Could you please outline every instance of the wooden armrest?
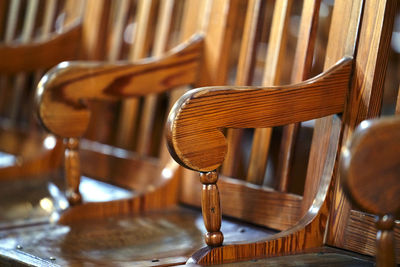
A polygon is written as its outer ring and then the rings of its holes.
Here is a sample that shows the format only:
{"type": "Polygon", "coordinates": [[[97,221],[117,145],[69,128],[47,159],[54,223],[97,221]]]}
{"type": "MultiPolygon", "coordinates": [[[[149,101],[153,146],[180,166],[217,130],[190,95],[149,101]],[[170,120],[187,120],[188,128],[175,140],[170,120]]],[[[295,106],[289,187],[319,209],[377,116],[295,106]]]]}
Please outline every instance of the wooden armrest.
{"type": "Polygon", "coordinates": [[[400,210],[400,116],[395,117],[378,119],[375,120],[363,121],[356,130],[350,142],[342,148],[341,163],[341,182],[347,197],[351,200],[352,204],[365,211],[377,215],[376,221],[377,233],[377,266],[396,266],[395,256],[394,235],[393,230],[396,218],[399,218],[400,210]]]}
{"type": "Polygon", "coordinates": [[[28,71],[26,72],[42,69],[48,69],[65,60],[76,59],[81,40],[82,22],[79,20],[74,23],[63,33],[54,33],[44,40],[36,41],[26,44],[6,44],[0,45],[0,56],[1,54],[0,71],[3,74],[13,74],[28,71]]]}
{"type": "Polygon", "coordinates": [[[51,132],[62,137],[79,137],[83,135],[89,123],[90,113],[84,101],[91,99],[113,99],[142,96],[153,93],[159,93],[180,85],[192,84],[196,81],[202,50],[203,39],[201,35],[195,35],[188,41],[172,50],[164,56],[159,58],[147,58],[134,63],[126,62],[109,63],[97,62],[65,62],[61,63],[51,70],[41,79],[36,92],[36,100],[39,118],[44,126],[51,132]]]}
{"type": "Polygon", "coordinates": [[[352,58],[344,58],[327,71],[313,78],[298,84],[285,86],[275,86],[266,88],[258,87],[208,87],[191,90],[179,99],[170,112],[167,122],[167,137],[169,151],[176,161],[187,168],[203,172],[208,172],[217,169],[223,162],[227,149],[227,142],[221,130],[223,128],[262,128],[283,125],[317,118],[342,112],[344,107],[350,79],[352,58]]]}

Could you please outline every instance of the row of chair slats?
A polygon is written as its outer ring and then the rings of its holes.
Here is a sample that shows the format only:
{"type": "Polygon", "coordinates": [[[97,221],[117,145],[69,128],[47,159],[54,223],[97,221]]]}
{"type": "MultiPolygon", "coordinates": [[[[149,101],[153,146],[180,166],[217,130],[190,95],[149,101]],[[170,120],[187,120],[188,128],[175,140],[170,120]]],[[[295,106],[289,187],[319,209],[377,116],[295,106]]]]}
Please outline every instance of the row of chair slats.
{"type": "MultiPolygon", "coordinates": [[[[152,135],[151,130],[153,125],[155,113],[156,103],[157,100],[156,95],[150,95],[145,98],[143,110],[143,114],[141,117],[141,121],[139,129],[138,142],[138,146],[137,150],[140,155],[147,155],[150,151],[150,144],[152,135]]],[[[174,5],[174,0],[166,0],[161,2],[160,9],[159,20],[157,24],[153,52],[153,56],[160,57],[164,51],[165,52],[168,41],[168,35],[170,28],[172,17],[172,13],[174,5]]]]}
{"type": "MultiPolygon", "coordinates": [[[[292,71],[291,83],[298,83],[310,77],[311,68],[313,59],[314,47],[316,38],[311,37],[316,35],[319,14],[320,0],[305,0],[303,4],[299,36],[302,37],[298,39],[292,71]]],[[[280,149],[280,156],[278,162],[276,179],[278,180],[278,185],[277,189],[282,192],[287,192],[288,188],[290,169],[292,165],[294,154],[294,150],[295,142],[300,124],[292,124],[284,127],[282,137],[282,141],[280,149]]]]}
{"type": "MultiPolygon", "coordinates": [[[[280,78],[280,69],[282,66],[282,61],[285,60],[284,55],[286,44],[286,36],[289,25],[290,12],[292,4],[292,0],[287,0],[285,1],[276,1],[274,9],[274,12],[269,41],[269,44],[262,84],[265,86],[277,85],[280,78]]],[[[269,146],[272,132],[272,128],[267,128],[263,129],[256,129],[254,135],[253,143],[250,158],[250,163],[247,175],[247,181],[257,184],[262,184],[263,182],[265,171],[267,163],[269,146]]]]}
{"type": "MultiPolygon", "coordinates": [[[[10,116],[11,121],[14,122],[17,120],[17,116],[21,106],[23,89],[27,86],[27,73],[21,73],[16,75],[14,86],[14,92],[12,100],[10,116]]],[[[26,14],[26,18],[24,21],[21,38],[21,44],[25,44],[31,41],[37,13],[38,7],[38,0],[33,0],[28,2],[26,14]]]]}
{"type": "MultiPolygon", "coordinates": [[[[178,42],[183,42],[190,38],[194,34],[200,32],[204,32],[207,26],[209,13],[210,7],[211,9],[212,0],[196,1],[198,0],[186,0],[183,9],[183,14],[181,22],[179,35],[178,42]]],[[[170,110],[175,103],[186,91],[191,88],[188,86],[183,86],[176,88],[170,92],[168,101],[167,112],[170,110]]],[[[166,164],[170,161],[170,154],[167,148],[166,139],[162,137],[160,148],[160,160],[164,166],[166,164]]]]}
{"type": "MultiPolygon", "coordinates": [[[[137,18],[135,36],[133,45],[131,47],[129,58],[129,60],[133,61],[142,58],[146,57],[148,53],[146,50],[147,46],[146,43],[149,36],[149,28],[151,23],[150,21],[152,12],[155,7],[155,1],[139,1],[137,9],[137,18]]],[[[119,123],[118,129],[117,144],[123,147],[131,147],[134,138],[135,129],[134,129],[138,114],[139,99],[130,99],[124,101],[122,108],[122,112],[119,123]]]]}
{"type": "MultiPolygon", "coordinates": [[[[253,70],[255,62],[255,53],[257,42],[257,34],[261,25],[259,25],[261,21],[260,14],[262,7],[262,2],[258,0],[249,1],[246,15],[240,51],[237,74],[235,84],[239,86],[247,85],[251,84],[253,70]]],[[[235,167],[239,159],[240,151],[239,146],[241,137],[242,139],[243,130],[239,129],[228,129],[227,135],[227,139],[230,146],[222,169],[222,174],[232,177],[236,174],[235,167]]]]}
{"type": "MultiPolygon", "coordinates": [[[[2,14],[8,18],[2,20],[6,23],[4,31],[4,36],[3,43],[17,45],[43,41],[48,38],[50,33],[55,30],[62,32],[67,23],[70,23],[80,17],[85,1],[77,1],[39,0],[25,1],[18,0],[14,1],[9,1],[7,13],[2,14]],[[22,13],[23,19],[20,18],[22,13]],[[59,14],[56,18],[57,12],[59,14]]],[[[33,99],[33,89],[40,79],[44,70],[38,70],[34,73],[19,73],[13,76],[0,76],[0,84],[2,100],[0,104],[2,116],[6,118],[6,124],[10,127],[20,126],[22,125],[31,127],[34,126],[32,113],[33,99]]]]}
{"type": "MultiPolygon", "coordinates": [[[[268,43],[269,45],[266,57],[262,84],[265,86],[272,85],[277,85],[281,80],[280,70],[283,66],[283,62],[288,59],[283,57],[287,44],[287,33],[289,29],[289,21],[291,14],[292,1],[276,1],[272,17],[272,23],[268,43]]],[[[320,0],[304,0],[299,28],[300,30],[299,37],[294,55],[294,62],[291,70],[293,74],[290,83],[297,83],[308,78],[310,74],[313,57],[315,38],[308,38],[316,35],[319,14],[320,0]]],[[[261,5],[258,1],[250,1],[248,5],[247,14],[248,18],[245,23],[241,46],[240,56],[236,79],[236,85],[248,85],[252,83],[252,71],[254,71],[254,50],[258,41],[256,34],[262,25],[257,25],[257,20],[260,24],[259,14],[261,5]]],[[[256,129],[254,133],[252,147],[247,174],[246,180],[252,183],[261,185],[265,183],[264,178],[269,154],[272,129],[256,129]]],[[[293,154],[296,137],[296,133],[299,125],[289,125],[284,127],[279,154],[278,166],[276,166],[276,172],[273,184],[276,189],[282,192],[287,192],[290,183],[289,176],[293,160],[293,154]]],[[[222,174],[233,177],[238,173],[238,158],[240,156],[238,144],[243,137],[243,130],[229,129],[228,134],[229,149],[226,159],[222,168],[222,174]]]]}

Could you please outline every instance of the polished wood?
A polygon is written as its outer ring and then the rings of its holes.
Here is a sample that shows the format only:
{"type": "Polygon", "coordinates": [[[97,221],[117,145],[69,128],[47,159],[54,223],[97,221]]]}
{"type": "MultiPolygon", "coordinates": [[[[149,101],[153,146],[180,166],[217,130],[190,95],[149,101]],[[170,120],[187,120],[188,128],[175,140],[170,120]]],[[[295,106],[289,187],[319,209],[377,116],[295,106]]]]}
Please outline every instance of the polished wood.
{"type": "MultiPolygon", "coordinates": [[[[264,75],[262,85],[265,86],[279,85],[281,67],[285,59],[286,39],[287,29],[289,25],[290,13],[293,0],[277,1],[274,8],[274,13],[272,21],[270,37],[269,38],[269,45],[265,63],[264,75]]],[[[267,164],[268,154],[272,132],[272,128],[266,128],[262,129],[256,129],[254,134],[251,154],[250,155],[250,161],[246,178],[247,180],[256,184],[262,184],[264,179],[265,170],[267,164]]]]}
{"type": "MultiPolygon", "coordinates": [[[[288,114],[293,112],[293,116],[299,116],[295,105],[284,102],[293,94],[285,94],[286,99],[282,100],[278,96],[262,99],[259,93],[260,107],[264,104],[265,112],[257,111],[257,103],[247,96],[263,90],[247,88],[242,90],[233,87],[230,91],[226,88],[200,88],[183,96],[170,114],[171,120],[168,121],[168,136],[170,152],[178,162],[188,168],[202,172],[214,170],[222,163],[226,149],[226,143],[221,131],[223,128],[264,127],[289,124],[288,114]],[[282,115],[285,109],[279,110],[270,106],[272,99],[285,106],[290,107],[290,111],[282,115]],[[244,102],[251,102],[248,106],[237,104],[242,96],[244,102]],[[252,111],[260,115],[252,117],[252,111]]],[[[224,263],[234,261],[303,251],[308,248],[322,246],[324,242],[325,232],[332,202],[333,188],[337,170],[336,160],[338,156],[338,149],[342,135],[341,130],[342,124],[333,111],[332,115],[316,121],[307,174],[306,189],[301,204],[305,214],[297,223],[288,229],[269,239],[253,243],[241,244],[231,244],[213,248],[206,248],[193,255],[193,261],[202,264],[224,263]]],[[[358,36],[363,5],[363,1],[336,1],[334,8],[325,64],[325,71],[321,76],[327,75],[327,69],[343,57],[356,55],[358,36]],[[343,32],[343,28],[349,29],[343,32]]],[[[347,92],[352,81],[353,76],[348,76],[347,85],[343,84],[343,90],[347,92]]],[[[345,104],[348,98],[344,96],[340,101],[342,105],[337,112],[345,111],[345,104]]],[[[336,78],[334,83],[340,81],[336,78]]],[[[347,120],[342,120],[345,125],[347,120]]],[[[364,25],[366,31],[369,28],[364,25]]],[[[282,88],[280,92],[286,92],[282,88]]]]}
{"type": "MultiPolygon", "coordinates": [[[[296,83],[308,79],[310,75],[316,38],[319,10],[321,1],[316,1],[310,0],[303,3],[302,14],[299,29],[299,35],[300,37],[297,43],[293,68],[292,73],[291,82],[296,83]]],[[[277,175],[278,182],[277,189],[283,192],[287,192],[289,184],[289,177],[291,166],[293,163],[295,141],[300,124],[292,124],[284,127],[283,131],[277,170],[277,175]]]]}
{"type": "MultiPolygon", "coordinates": [[[[262,1],[253,0],[249,2],[247,10],[243,32],[243,36],[242,38],[236,77],[235,85],[240,86],[247,85],[251,83],[252,74],[254,69],[256,50],[256,42],[259,36],[261,18],[260,20],[260,14],[262,7],[262,1]]],[[[226,159],[222,167],[222,173],[227,176],[234,177],[237,167],[237,163],[240,155],[239,150],[240,140],[243,134],[241,129],[228,129],[227,134],[227,139],[230,146],[227,152],[226,159]]]]}
{"type": "Polygon", "coordinates": [[[220,205],[220,201],[219,192],[217,184],[218,178],[218,174],[215,172],[210,172],[206,173],[200,173],[200,180],[203,185],[202,190],[201,202],[204,224],[208,232],[205,237],[205,241],[207,245],[212,246],[220,246],[223,241],[223,235],[221,231],[220,231],[222,216],[220,205]]]}
{"type": "MultiPolygon", "coordinates": [[[[381,105],[380,97],[382,96],[383,88],[383,83],[386,71],[392,28],[397,1],[366,1],[363,13],[362,26],[360,30],[359,44],[357,50],[358,55],[350,97],[344,116],[348,122],[344,130],[343,142],[345,143],[351,136],[356,126],[365,119],[379,116],[381,105]]],[[[335,187],[335,192],[333,202],[332,214],[340,214],[340,216],[330,216],[329,229],[327,237],[327,243],[334,246],[349,249],[351,244],[351,249],[357,252],[370,255],[374,255],[374,239],[365,238],[359,235],[355,234],[357,228],[369,229],[374,228],[374,221],[353,220],[352,215],[353,214],[351,206],[345,197],[339,182],[337,181],[335,187]]],[[[338,32],[338,36],[342,33],[338,32]]]]}
{"type": "Polygon", "coordinates": [[[66,138],[65,141],[66,146],[64,158],[65,164],[65,172],[66,182],[67,186],[66,195],[71,205],[79,204],[82,199],[79,189],[81,171],[80,168],[80,159],[78,150],[79,146],[79,140],[76,138],[66,138]]]}
{"type": "MultiPolygon", "coordinates": [[[[134,212],[120,216],[108,216],[103,219],[93,218],[84,220],[65,222],[61,224],[48,224],[0,232],[10,242],[6,243],[10,252],[18,253],[18,251],[43,260],[54,259],[50,262],[64,266],[88,265],[125,266],[171,265],[184,264],[192,253],[204,245],[203,236],[204,227],[196,222],[201,221],[200,212],[186,208],[171,207],[158,211],[138,213],[134,212]],[[15,243],[19,245],[17,250],[15,243]]],[[[227,241],[252,239],[263,236],[268,237],[272,232],[261,228],[231,220],[224,220],[223,230],[227,233],[227,241]]]]}
{"type": "Polygon", "coordinates": [[[363,121],[356,130],[349,144],[342,149],[341,168],[341,181],[347,195],[352,201],[355,204],[363,210],[379,216],[376,218],[377,236],[377,262],[378,266],[396,266],[394,239],[394,219],[399,216],[400,210],[400,189],[398,181],[400,170],[400,161],[398,155],[400,148],[400,119],[395,117],[378,121],[363,121]]]}
{"type": "Polygon", "coordinates": [[[11,74],[23,71],[33,71],[39,69],[47,69],[54,66],[61,61],[75,59],[77,55],[79,44],[79,40],[81,33],[81,24],[72,26],[63,34],[53,34],[49,36],[47,40],[23,45],[4,45],[0,46],[0,53],[3,59],[0,65],[0,73],[11,74]]]}
{"type": "Polygon", "coordinates": [[[90,113],[83,101],[90,99],[115,99],[125,97],[136,97],[151,93],[159,93],[180,85],[193,83],[197,78],[197,73],[202,46],[202,37],[195,36],[189,42],[178,47],[159,59],[147,59],[140,62],[132,63],[122,62],[118,64],[78,63],[63,63],[59,65],[43,77],[37,92],[38,114],[45,127],[55,134],[64,137],[79,137],[84,134],[89,121],[90,113]],[[76,86],[80,86],[82,90],[74,90],[76,86]]]}
{"type": "Polygon", "coordinates": [[[323,74],[302,83],[288,86],[279,86],[267,88],[225,87],[219,87],[202,88],[188,92],[183,96],[170,112],[167,123],[167,138],[170,151],[175,160],[184,166],[191,169],[205,172],[214,170],[222,164],[227,149],[225,139],[219,129],[224,128],[233,128],[270,127],[308,120],[332,114],[343,111],[345,98],[350,75],[352,59],[345,58],[323,74]],[[290,115],[286,110],[286,106],[292,107],[290,115]]]}

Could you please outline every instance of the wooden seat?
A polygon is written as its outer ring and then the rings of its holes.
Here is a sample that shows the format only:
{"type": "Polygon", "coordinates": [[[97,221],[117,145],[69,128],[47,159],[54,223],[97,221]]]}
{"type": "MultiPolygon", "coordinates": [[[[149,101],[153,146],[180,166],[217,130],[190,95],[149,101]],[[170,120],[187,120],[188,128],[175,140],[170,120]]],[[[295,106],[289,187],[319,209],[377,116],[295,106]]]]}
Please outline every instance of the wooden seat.
{"type": "MultiPolygon", "coordinates": [[[[39,90],[41,120],[47,129],[67,139],[66,162],[68,183],[67,188],[71,203],[76,204],[62,213],[56,223],[2,231],[3,240],[8,240],[1,260],[30,262],[39,261],[64,265],[73,264],[100,264],[99,256],[110,255],[101,259],[103,265],[147,265],[184,263],[196,250],[190,261],[202,264],[230,262],[298,252],[324,245],[324,235],[336,232],[326,226],[330,212],[337,153],[342,134],[346,139],[350,134],[341,133],[341,125],[348,125],[348,118],[341,120],[337,115],[317,120],[314,134],[305,193],[303,197],[286,192],[273,190],[232,178],[219,178],[223,213],[242,221],[224,219],[221,230],[225,236],[225,245],[218,248],[219,215],[214,172],[203,173],[204,193],[204,215],[209,236],[207,242],[212,246],[197,250],[205,244],[200,237],[203,233],[198,210],[202,193],[198,177],[193,178],[170,161],[149,159],[148,155],[77,139],[83,136],[89,122],[90,111],[86,106],[86,100],[97,99],[105,100],[161,92],[184,82],[176,79],[179,68],[160,68],[159,64],[180,66],[177,62],[183,58],[186,83],[198,85],[221,85],[226,83],[234,33],[240,35],[236,22],[244,20],[244,34],[241,38],[238,75],[249,77],[256,66],[254,55],[261,23],[266,1],[249,1],[246,5],[246,16],[238,16],[244,5],[242,1],[214,1],[209,10],[194,5],[195,15],[201,10],[210,15],[208,26],[204,26],[204,40],[194,39],[180,47],[158,57],[132,63],[122,62],[118,64],[83,64],[73,63],[60,65],[46,76],[47,80],[39,90]],[[132,190],[132,197],[111,201],[85,202],[84,190],[78,191],[81,169],[83,174],[132,190]],[[187,248],[180,252],[170,249],[169,241],[175,244],[176,239],[187,248]],[[171,77],[165,87],[159,87],[162,77],[171,77]],[[143,258],[134,252],[141,248],[147,248],[143,258]],[[157,85],[148,87],[145,93],[141,87],[148,83],[157,85]],[[137,87],[133,82],[135,78],[143,82],[137,87]],[[254,224],[243,226],[243,220],[254,224]],[[78,235],[83,246],[77,246],[78,235]],[[202,61],[190,60],[202,56],[202,61]],[[78,156],[82,159],[79,169],[78,156]]],[[[361,2],[337,1],[333,15],[324,73],[311,81],[287,87],[277,87],[272,90],[256,89],[197,89],[186,94],[174,107],[169,120],[168,132],[170,149],[179,161],[198,171],[213,171],[223,161],[225,141],[216,129],[224,128],[269,127],[343,112],[350,117],[355,114],[345,109],[347,90],[355,94],[354,99],[359,99],[359,92],[378,90],[373,81],[385,71],[384,61],[378,68],[367,68],[357,65],[356,49],[369,55],[369,47],[380,49],[379,59],[384,59],[388,37],[380,27],[366,27],[361,21],[379,24],[386,30],[390,29],[393,16],[376,16],[373,20],[365,14],[375,14],[377,10],[390,10],[394,2],[383,2],[370,6],[361,2]],[[355,78],[351,71],[359,73],[358,79],[368,79],[363,88],[348,86],[355,78]],[[229,120],[227,124],[211,125],[219,117],[229,120]],[[364,47],[357,43],[357,33],[365,31],[359,38],[363,38],[364,47]],[[272,97],[290,104],[286,106],[272,101],[272,97]],[[185,112],[190,121],[180,120],[185,112]],[[204,101],[200,107],[196,105],[199,100],[204,101]],[[178,132],[182,129],[187,130],[189,134],[178,132]],[[239,101],[240,96],[244,96],[245,101],[239,101]],[[257,113],[269,115],[258,117],[257,113]],[[190,139],[182,141],[179,137],[190,139]]],[[[308,33],[301,38],[296,53],[300,60],[295,70],[304,79],[307,75],[311,58],[318,2],[305,1],[301,29],[308,33]]],[[[271,41],[271,58],[278,57],[287,43],[279,27],[286,25],[289,1],[278,1],[274,8],[272,36],[280,41],[271,41]]],[[[237,85],[250,85],[247,77],[237,85]]],[[[377,59],[372,56],[367,59],[375,66],[377,59]]],[[[276,61],[267,57],[266,65],[276,61]]],[[[273,63],[273,70],[278,70],[278,64],[273,63]]],[[[357,103],[349,102],[348,106],[358,106],[357,103]]],[[[271,73],[268,66],[265,77],[271,73]]]]}

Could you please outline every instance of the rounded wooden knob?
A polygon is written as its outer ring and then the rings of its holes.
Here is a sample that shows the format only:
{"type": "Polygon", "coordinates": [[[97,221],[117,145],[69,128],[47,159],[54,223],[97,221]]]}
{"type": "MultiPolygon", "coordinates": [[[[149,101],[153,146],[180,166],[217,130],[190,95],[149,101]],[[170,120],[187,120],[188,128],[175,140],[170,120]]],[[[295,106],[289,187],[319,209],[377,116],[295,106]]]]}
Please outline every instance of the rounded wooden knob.
{"type": "Polygon", "coordinates": [[[221,246],[223,242],[224,238],[222,232],[218,231],[220,232],[216,232],[206,233],[205,237],[205,241],[208,246],[221,246]]]}
{"type": "Polygon", "coordinates": [[[213,172],[209,172],[203,173],[205,172],[200,173],[200,182],[203,184],[215,184],[218,180],[218,175],[216,171],[211,171],[213,172]]]}
{"type": "Polygon", "coordinates": [[[82,202],[82,198],[80,194],[76,192],[75,192],[72,190],[67,190],[66,195],[68,200],[71,205],[81,204],[80,203],[82,202]]]}
{"type": "Polygon", "coordinates": [[[389,214],[397,216],[400,210],[400,137],[400,117],[394,118],[365,121],[362,122],[355,132],[349,145],[342,149],[341,167],[341,178],[345,191],[350,199],[358,206],[365,211],[382,216],[389,214]]]}

